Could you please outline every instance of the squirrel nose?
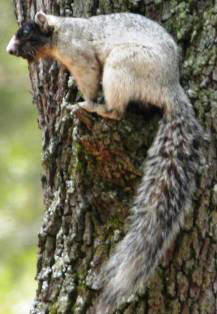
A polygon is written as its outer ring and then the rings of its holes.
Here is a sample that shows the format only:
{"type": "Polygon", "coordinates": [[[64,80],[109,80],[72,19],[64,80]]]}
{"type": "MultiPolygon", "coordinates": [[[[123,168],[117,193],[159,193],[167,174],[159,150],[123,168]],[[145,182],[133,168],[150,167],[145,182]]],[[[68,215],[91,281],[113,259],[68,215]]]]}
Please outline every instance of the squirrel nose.
{"type": "Polygon", "coordinates": [[[15,55],[17,54],[17,44],[15,36],[13,36],[8,44],[7,49],[6,47],[6,51],[10,54],[15,55]]]}
{"type": "Polygon", "coordinates": [[[15,52],[11,49],[8,48],[6,49],[8,53],[13,55],[14,53],[15,52]]]}

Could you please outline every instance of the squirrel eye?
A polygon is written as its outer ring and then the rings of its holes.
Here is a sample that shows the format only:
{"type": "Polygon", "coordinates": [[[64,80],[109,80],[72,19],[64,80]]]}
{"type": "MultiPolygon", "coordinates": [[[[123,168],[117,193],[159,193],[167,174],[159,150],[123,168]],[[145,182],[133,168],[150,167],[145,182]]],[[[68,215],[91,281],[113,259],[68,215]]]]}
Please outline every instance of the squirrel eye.
{"type": "Polygon", "coordinates": [[[23,32],[23,36],[28,36],[30,32],[30,30],[28,29],[24,29],[23,32]]]}

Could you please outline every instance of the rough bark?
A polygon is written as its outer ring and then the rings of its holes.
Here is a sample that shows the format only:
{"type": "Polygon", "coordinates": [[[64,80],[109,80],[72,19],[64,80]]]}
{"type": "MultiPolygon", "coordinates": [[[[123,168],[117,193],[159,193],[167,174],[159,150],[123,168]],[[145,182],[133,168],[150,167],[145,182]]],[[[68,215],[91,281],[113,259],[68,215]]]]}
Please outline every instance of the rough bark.
{"type": "MultiPolygon", "coordinates": [[[[42,61],[29,66],[34,102],[38,110],[38,118],[43,140],[42,150],[44,174],[42,180],[45,208],[43,223],[39,235],[37,273],[38,288],[31,314],[94,313],[93,306],[97,300],[99,293],[96,288],[96,276],[102,264],[109,255],[112,249],[124,234],[126,220],[136,187],[141,178],[147,149],[151,145],[160,117],[159,112],[128,112],[123,120],[116,123],[82,111],[72,112],[72,103],[78,101],[80,97],[73,80],[66,70],[52,61],[42,61]]],[[[217,166],[216,162],[217,128],[217,95],[216,48],[217,0],[187,0],[181,2],[177,0],[146,0],[142,1],[130,0],[73,0],[40,0],[14,0],[19,23],[33,16],[40,9],[53,14],[65,16],[85,16],[124,11],[140,13],[161,22],[177,40],[183,54],[182,71],[182,84],[190,97],[198,117],[209,137],[206,153],[207,163],[200,180],[191,214],[186,218],[184,227],[175,240],[152,278],[144,295],[137,296],[133,302],[124,306],[119,313],[172,314],[217,314],[217,166]]]]}

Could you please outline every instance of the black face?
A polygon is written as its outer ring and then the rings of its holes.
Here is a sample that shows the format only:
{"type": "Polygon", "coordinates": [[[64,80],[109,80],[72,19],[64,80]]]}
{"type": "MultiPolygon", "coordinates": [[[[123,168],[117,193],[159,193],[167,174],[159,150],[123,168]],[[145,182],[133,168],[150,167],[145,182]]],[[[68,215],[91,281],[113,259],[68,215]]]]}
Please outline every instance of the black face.
{"type": "Polygon", "coordinates": [[[41,30],[38,24],[37,24],[33,21],[29,21],[19,28],[16,34],[11,40],[7,48],[7,51],[11,54],[22,57],[26,59],[30,62],[34,61],[34,60],[37,56],[37,55],[41,48],[49,44],[52,32],[51,31],[45,32],[41,30]]]}

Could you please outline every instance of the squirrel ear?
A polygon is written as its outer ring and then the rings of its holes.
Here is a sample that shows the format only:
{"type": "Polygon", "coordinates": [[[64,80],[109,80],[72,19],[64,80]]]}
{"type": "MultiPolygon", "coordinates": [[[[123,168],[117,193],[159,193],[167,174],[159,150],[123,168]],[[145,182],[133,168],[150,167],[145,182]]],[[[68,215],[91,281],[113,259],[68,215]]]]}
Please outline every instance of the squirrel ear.
{"type": "Polygon", "coordinates": [[[48,31],[49,29],[49,27],[47,17],[45,13],[41,11],[40,11],[36,13],[35,18],[35,23],[39,25],[43,31],[48,31]]]}

